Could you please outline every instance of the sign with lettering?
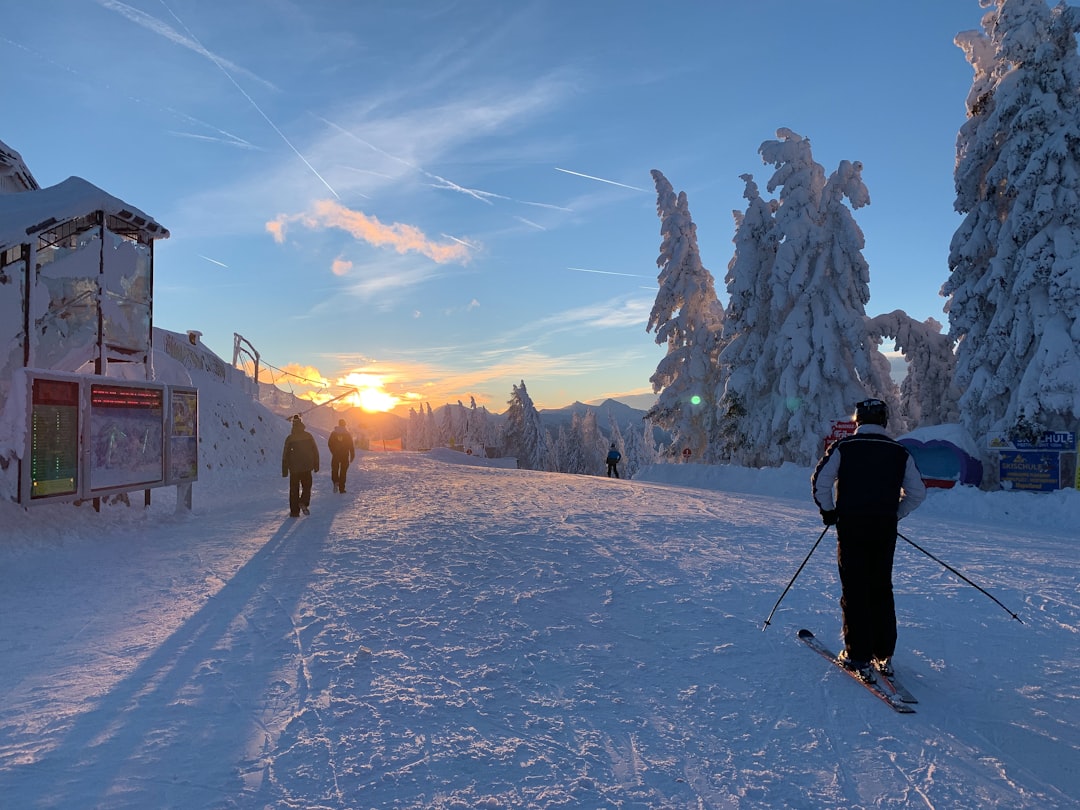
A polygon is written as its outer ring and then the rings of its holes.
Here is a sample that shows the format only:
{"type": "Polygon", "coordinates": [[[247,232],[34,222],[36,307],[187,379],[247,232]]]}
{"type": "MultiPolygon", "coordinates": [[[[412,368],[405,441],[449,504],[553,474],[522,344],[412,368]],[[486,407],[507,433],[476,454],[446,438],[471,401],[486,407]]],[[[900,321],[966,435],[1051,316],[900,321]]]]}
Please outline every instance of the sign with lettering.
{"type": "Polygon", "coordinates": [[[1044,492],[1057,490],[1060,486],[1060,452],[1056,451],[1013,450],[1001,453],[999,461],[999,474],[1002,486],[1007,489],[1044,492]]]}
{"type": "Polygon", "coordinates": [[[858,425],[855,421],[847,420],[840,420],[832,422],[831,431],[825,438],[824,445],[825,451],[834,442],[842,438],[855,434],[858,425]]]}
{"type": "Polygon", "coordinates": [[[1005,433],[994,434],[989,437],[988,446],[991,450],[1007,451],[1012,450],[1049,450],[1061,452],[1073,452],[1077,450],[1076,432],[1071,431],[1045,431],[1035,440],[1025,440],[1017,438],[1011,438],[1005,433]]]}

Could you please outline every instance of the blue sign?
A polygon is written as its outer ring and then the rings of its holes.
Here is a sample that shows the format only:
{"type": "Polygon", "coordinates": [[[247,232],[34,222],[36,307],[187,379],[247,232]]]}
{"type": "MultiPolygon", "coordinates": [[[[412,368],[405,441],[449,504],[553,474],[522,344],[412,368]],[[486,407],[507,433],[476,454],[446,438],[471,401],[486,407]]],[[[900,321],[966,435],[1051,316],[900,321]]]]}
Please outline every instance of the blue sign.
{"type": "Polygon", "coordinates": [[[999,473],[1003,488],[1026,491],[1050,492],[1060,488],[1060,453],[1055,451],[1016,450],[1000,453],[999,473]]]}
{"type": "Polygon", "coordinates": [[[1073,452],[1077,450],[1076,432],[1070,431],[1044,431],[1037,439],[1029,439],[1011,438],[1005,433],[993,435],[989,438],[988,447],[993,450],[1047,450],[1073,452]]]}

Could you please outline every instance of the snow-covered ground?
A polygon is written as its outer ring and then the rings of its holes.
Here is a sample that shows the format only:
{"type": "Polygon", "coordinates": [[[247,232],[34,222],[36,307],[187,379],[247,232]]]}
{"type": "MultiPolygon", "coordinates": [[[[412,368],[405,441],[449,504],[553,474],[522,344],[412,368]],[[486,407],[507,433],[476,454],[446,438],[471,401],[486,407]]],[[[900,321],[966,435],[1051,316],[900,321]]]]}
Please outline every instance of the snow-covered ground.
{"type": "Polygon", "coordinates": [[[826,537],[763,633],[762,621],[822,530],[804,468],[754,471],[682,465],[649,468],[635,481],[521,471],[450,452],[357,456],[346,495],[332,494],[325,457],[309,518],[289,519],[278,462],[285,421],[202,387],[203,470],[191,513],[176,511],[173,491],[156,490],[150,508],[109,504],[102,507],[0,505],[0,807],[18,808],[1066,808],[1080,795],[1079,492],[1037,494],[936,491],[901,527],[904,534],[982,585],[1022,618],[1023,624],[908,544],[897,546],[896,584],[900,622],[899,672],[920,700],[915,715],[897,715],[797,642],[794,632],[805,625],[836,646],[840,621],[832,535],[826,537]]]}

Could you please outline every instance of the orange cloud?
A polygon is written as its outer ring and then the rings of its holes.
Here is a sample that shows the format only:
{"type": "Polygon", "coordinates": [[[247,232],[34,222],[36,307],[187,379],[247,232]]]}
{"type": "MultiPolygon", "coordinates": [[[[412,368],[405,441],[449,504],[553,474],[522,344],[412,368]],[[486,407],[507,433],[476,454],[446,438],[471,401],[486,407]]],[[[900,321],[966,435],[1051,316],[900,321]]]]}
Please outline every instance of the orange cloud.
{"type": "Polygon", "coordinates": [[[457,262],[466,263],[470,257],[469,247],[459,241],[441,243],[431,240],[419,229],[411,225],[399,223],[384,225],[375,217],[351,210],[332,200],[317,201],[311,213],[294,215],[280,215],[273,221],[266,223],[266,229],[279,244],[285,240],[285,224],[296,221],[310,229],[332,227],[346,231],[356,238],[379,247],[388,246],[400,253],[415,252],[424,255],[438,263],[457,262]]]}
{"type": "Polygon", "coordinates": [[[342,258],[336,258],[331,265],[331,270],[334,275],[339,276],[345,276],[353,266],[352,262],[342,258]]]}

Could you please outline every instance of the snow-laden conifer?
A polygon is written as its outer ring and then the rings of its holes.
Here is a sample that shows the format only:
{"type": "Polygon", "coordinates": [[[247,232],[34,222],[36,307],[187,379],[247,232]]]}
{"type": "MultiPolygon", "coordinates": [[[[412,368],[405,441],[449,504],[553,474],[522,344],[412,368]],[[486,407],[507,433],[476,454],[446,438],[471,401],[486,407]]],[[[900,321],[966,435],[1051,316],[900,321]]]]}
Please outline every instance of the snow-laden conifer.
{"type": "Polygon", "coordinates": [[[974,68],[974,82],[967,101],[969,117],[957,136],[956,209],[967,216],[952,239],[949,258],[950,276],[943,287],[952,337],[958,340],[956,384],[964,392],[960,401],[961,421],[975,438],[1010,429],[1023,421],[1047,429],[1075,429],[1080,410],[1080,154],[1080,65],[1075,34],[1080,28],[1080,9],[1061,4],[1051,10],[1044,0],[984,0],[994,8],[983,17],[983,32],[966,32],[955,38],[974,68]]]}
{"type": "Polygon", "coordinates": [[[555,466],[551,440],[541,421],[540,416],[522,380],[520,385],[513,386],[506,417],[502,442],[504,455],[517,457],[519,467],[532,470],[555,471],[555,466]]]}
{"type": "Polygon", "coordinates": [[[908,429],[959,422],[958,395],[954,382],[956,359],[953,340],[946,334],[942,334],[942,324],[932,318],[919,323],[900,309],[868,319],[868,328],[874,340],[891,339],[906,361],[908,370],[901,383],[899,417],[908,429]]]}
{"type": "Polygon", "coordinates": [[[765,349],[770,342],[772,285],[771,275],[777,252],[777,234],[773,217],[777,202],[763,200],[751,174],[744,174],[744,198],[749,201],[746,210],[733,212],[736,225],[734,257],[730,260],[725,280],[728,298],[723,331],[724,346],[718,361],[727,370],[726,383],[719,393],[719,429],[721,439],[730,450],[730,461],[746,466],[766,466],[769,442],[751,441],[753,422],[748,407],[757,408],[757,404],[772,399],[772,365],[765,349]]]}
{"type": "Polygon", "coordinates": [[[717,392],[722,382],[717,361],[721,345],[724,310],[716,295],[713,276],[702,264],[697,243],[696,228],[689,211],[685,191],[676,195],[670,183],[661,172],[653,169],[652,173],[658,196],[657,211],[661,221],[662,244],[657,262],[659,287],[646,330],[656,332],[656,344],[667,344],[667,353],[650,379],[654,391],[659,393],[658,401],[645,416],[648,420],[672,433],[672,446],[680,450],[688,448],[694,461],[712,461],[723,451],[711,443],[717,421],[717,392]]]}
{"type": "Polygon", "coordinates": [[[734,311],[726,335],[733,345],[720,356],[728,378],[725,393],[723,431],[734,438],[733,459],[752,466],[776,466],[785,461],[810,465],[821,452],[822,441],[833,421],[849,416],[855,403],[868,396],[881,397],[897,410],[897,390],[888,373],[888,363],[866,325],[865,306],[869,299],[869,268],[861,253],[865,241],[851,211],[869,203],[869,195],[861,177],[861,163],[844,160],[827,180],[823,168],[814,161],[809,140],[788,129],[779,129],[775,140],[765,141],[759,149],[763,161],[776,167],[767,187],[770,193],[780,190],[776,202],[762,202],[751,179],[745,176],[749,206],[743,217],[737,217],[736,252],[726,277],[734,311]]]}

